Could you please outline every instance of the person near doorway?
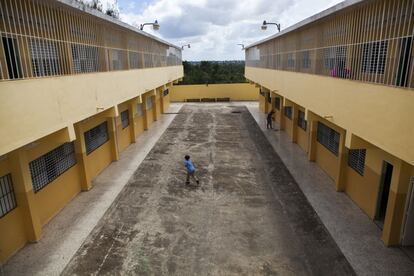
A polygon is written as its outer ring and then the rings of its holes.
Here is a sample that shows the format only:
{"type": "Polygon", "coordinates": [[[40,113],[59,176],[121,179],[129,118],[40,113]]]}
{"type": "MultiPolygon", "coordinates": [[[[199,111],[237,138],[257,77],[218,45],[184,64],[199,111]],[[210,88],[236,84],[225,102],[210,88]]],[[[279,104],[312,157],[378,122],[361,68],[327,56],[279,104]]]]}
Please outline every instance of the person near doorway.
{"type": "Polygon", "coordinates": [[[194,180],[196,181],[197,185],[199,184],[199,180],[195,175],[195,167],[189,155],[185,155],[184,165],[185,165],[187,171],[186,184],[186,185],[190,184],[190,177],[194,180]]]}
{"type": "Polygon", "coordinates": [[[272,109],[267,115],[267,126],[266,124],[267,129],[273,129],[272,120],[273,120],[272,115],[273,117],[274,112],[272,109]]]}

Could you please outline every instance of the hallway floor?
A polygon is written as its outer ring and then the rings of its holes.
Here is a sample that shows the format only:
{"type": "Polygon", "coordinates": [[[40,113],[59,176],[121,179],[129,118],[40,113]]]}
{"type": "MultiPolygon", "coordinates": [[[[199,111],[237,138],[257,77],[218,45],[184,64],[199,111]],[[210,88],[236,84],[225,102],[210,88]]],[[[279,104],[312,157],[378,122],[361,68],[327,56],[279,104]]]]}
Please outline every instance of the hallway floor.
{"type": "Polygon", "coordinates": [[[247,108],[242,106],[186,105],[177,116],[136,171],[121,193],[64,271],[63,275],[86,274],[193,275],[343,275],[353,274],[353,269],[343,255],[279,157],[274,151],[247,108]],[[190,154],[199,171],[200,185],[192,184],[186,187],[183,160],[184,154],[190,154]]]}

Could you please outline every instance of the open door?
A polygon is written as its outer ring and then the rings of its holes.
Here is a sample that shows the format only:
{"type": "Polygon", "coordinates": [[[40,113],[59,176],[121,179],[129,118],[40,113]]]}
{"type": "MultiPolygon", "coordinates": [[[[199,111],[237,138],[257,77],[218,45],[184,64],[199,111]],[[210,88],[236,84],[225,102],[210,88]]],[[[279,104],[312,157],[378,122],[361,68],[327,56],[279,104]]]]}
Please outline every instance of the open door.
{"type": "Polygon", "coordinates": [[[379,193],[377,199],[377,208],[375,221],[380,228],[383,229],[383,226],[386,214],[387,207],[389,194],[391,183],[393,168],[393,166],[389,163],[385,161],[383,161],[382,172],[381,174],[380,185],[379,193]]]}
{"type": "Polygon", "coordinates": [[[404,246],[414,246],[414,175],[411,179],[406,201],[406,210],[403,227],[402,239],[401,244],[404,246]]]}

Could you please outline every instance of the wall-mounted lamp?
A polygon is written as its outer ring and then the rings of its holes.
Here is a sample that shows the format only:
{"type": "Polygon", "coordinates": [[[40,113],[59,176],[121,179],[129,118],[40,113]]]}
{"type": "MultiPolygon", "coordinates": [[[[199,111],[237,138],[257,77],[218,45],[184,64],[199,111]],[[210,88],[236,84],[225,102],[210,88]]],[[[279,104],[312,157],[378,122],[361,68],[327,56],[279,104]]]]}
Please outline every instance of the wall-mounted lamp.
{"type": "Polygon", "coordinates": [[[145,23],[140,25],[140,30],[143,30],[144,26],[148,25],[152,25],[154,30],[159,30],[160,26],[157,20],[155,20],[154,23],[145,23]]]}
{"type": "Polygon", "coordinates": [[[244,50],[245,49],[244,44],[236,44],[239,45],[243,48],[240,50],[244,50]]]}
{"type": "Polygon", "coordinates": [[[266,20],[264,20],[262,25],[261,28],[263,30],[267,30],[267,25],[276,25],[277,28],[280,33],[281,26],[279,25],[281,24],[269,22],[266,22],[266,20]]]}
{"type": "Polygon", "coordinates": [[[190,49],[191,48],[190,44],[185,44],[187,45],[182,45],[181,48],[183,51],[185,47],[186,47],[190,49]]]}

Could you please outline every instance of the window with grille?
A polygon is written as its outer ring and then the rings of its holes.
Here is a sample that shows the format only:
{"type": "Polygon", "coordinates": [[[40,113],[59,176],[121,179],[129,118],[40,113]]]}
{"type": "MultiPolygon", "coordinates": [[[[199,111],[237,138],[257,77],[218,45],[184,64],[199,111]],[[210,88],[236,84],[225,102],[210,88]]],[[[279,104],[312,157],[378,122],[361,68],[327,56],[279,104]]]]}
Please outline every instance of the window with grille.
{"type": "Polygon", "coordinates": [[[109,140],[109,138],[107,126],[107,122],[105,121],[99,125],[89,130],[84,133],[86,150],[87,154],[89,154],[98,148],[109,140]]]}
{"type": "Polygon", "coordinates": [[[281,108],[281,98],[280,97],[276,97],[275,100],[275,108],[278,110],[282,109],[281,108]]]}
{"type": "Polygon", "coordinates": [[[324,124],[320,122],[318,122],[317,129],[317,141],[322,145],[328,149],[330,151],[338,157],[339,149],[340,134],[334,130],[330,128],[324,124]]]}
{"type": "Polygon", "coordinates": [[[164,97],[168,95],[169,94],[169,90],[167,89],[163,91],[163,95],[164,97]]]}
{"type": "Polygon", "coordinates": [[[300,110],[298,112],[298,118],[297,125],[305,131],[306,131],[307,127],[307,121],[305,119],[305,112],[304,112],[300,110]]]}
{"type": "Polygon", "coordinates": [[[138,103],[136,107],[136,113],[138,117],[143,116],[143,110],[142,103],[138,103]]]}
{"type": "Polygon", "coordinates": [[[325,69],[331,69],[329,70],[336,69],[343,70],[345,69],[346,59],[346,47],[344,46],[339,46],[337,47],[325,48],[324,51],[324,65],[325,69]]]}
{"type": "Polygon", "coordinates": [[[295,67],[295,63],[294,54],[292,53],[288,53],[287,56],[287,67],[289,68],[293,68],[295,67]]]}
{"type": "Polygon", "coordinates": [[[287,106],[285,107],[284,108],[284,114],[287,118],[292,119],[292,108],[291,106],[287,106]]]}
{"type": "Polygon", "coordinates": [[[111,52],[112,70],[120,70],[124,69],[123,59],[123,55],[124,53],[120,50],[112,50],[111,52]]]}
{"type": "Polygon", "coordinates": [[[375,42],[367,43],[363,45],[362,66],[362,72],[369,73],[384,74],[385,68],[386,59],[388,47],[388,41],[379,41],[375,42]]]}
{"type": "Polygon", "coordinates": [[[146,98],[146,108],[147,110],[152,109],[153,105],[153,98],[154,97],[150,96],[146,98]]]}
{"type": "Polygon", "coordinates": [[[126,111],[121,112],[121,119],[122,127],[123,129],[129,126],[129,112],[128,110],[124,110],[126,111]]]}
{"type": "Polygon", "coordinates": [[[358,173],[363,176],[364,175],[365,161],[366,153],[366,149],[351,149],[350,151],[349,149],[348,160],[348,166],[355,170],[358,173]]]}
{"type": "Polygon", "coordinates": [[[0,178],[0,218],[4,216],[18,206],[17,205],[12,182],[11,174],[8,174],[1,177],[0,178]]]}
{"type": "Polygon", "coordinates": [[[135,69],[142,68],[142,61],[141,54],[136,52],[129,52],[129,57],[130,69],[135,69]]]}
{"type": "Polygon", "coordinates": [[[310,52],[308,51],[304,51],[302,54],[302,67],[305,68],[309,68],[311,67],[310,52]]]}
{"type": "Polygon", "coordinates": [[[73,66],[74,72],[78,73],[93,72],[97,72],[98,70],[98,49],[97,47],[81,45],[72,45],[72,50],[73,66]]]}
{"type": "Polygon", "coordinates": [[[57,178],[65,172],[70,168],[76,164],[76,159],[73,142],[69,142],[71,143],[66,143],[60,146],[40,157],[30,162],[29,165],[32,181],[34,191],[36,192],[40,190],[48,184],[57,178]]]}
{"type": "Polygon", "coordinates": [[[270,92],[267,92],[266,95],[268,103],[271,103],[271,97],[270,92]]]}
{"type": "Polygon", "coordinates": [[[45,76],[60,75],[60,60],[59,55],[58,48],[55,42],[45,40],[37,39],[30,39],[30,48],[33,71],[33,74],[38,77],[41,76],[45,76]]]}

